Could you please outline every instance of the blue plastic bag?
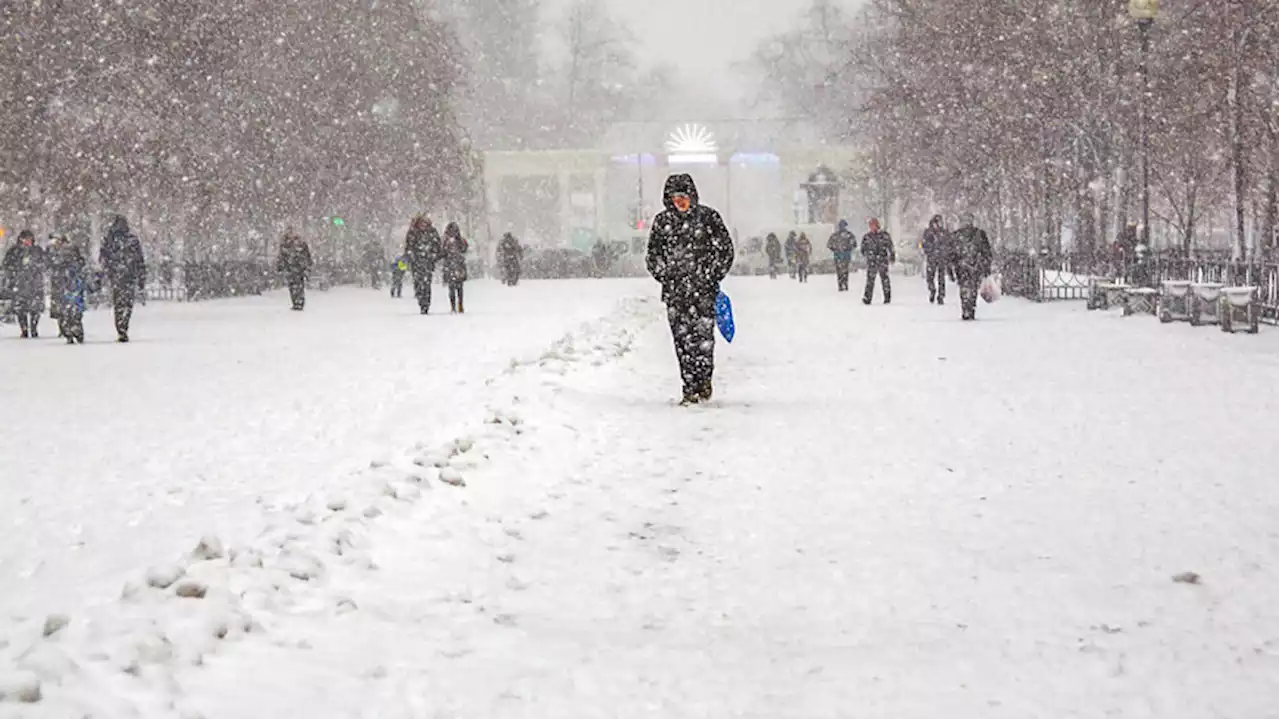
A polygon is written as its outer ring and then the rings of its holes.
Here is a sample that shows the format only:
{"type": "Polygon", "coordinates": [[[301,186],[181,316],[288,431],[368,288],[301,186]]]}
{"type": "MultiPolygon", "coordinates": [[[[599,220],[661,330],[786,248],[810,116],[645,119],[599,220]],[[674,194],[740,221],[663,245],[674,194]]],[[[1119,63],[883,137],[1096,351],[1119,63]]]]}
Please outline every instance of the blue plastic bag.
{"type": "Polygon", "coordinates": [[[716,320],[717,326],[721,335],[727,342],[732,343],[735,333],[735,326],[732,307],[730,299],[724,292],[720,292],[715,302],[716,320]]]}

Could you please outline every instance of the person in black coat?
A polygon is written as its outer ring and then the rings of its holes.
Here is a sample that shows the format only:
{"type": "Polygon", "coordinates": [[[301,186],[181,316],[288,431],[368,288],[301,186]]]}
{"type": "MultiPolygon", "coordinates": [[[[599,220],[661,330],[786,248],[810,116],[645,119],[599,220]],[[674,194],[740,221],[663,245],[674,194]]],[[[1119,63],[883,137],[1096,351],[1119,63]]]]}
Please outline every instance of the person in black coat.
{"type": "Polygon", "coordinates": [[[845,292],[849,290],[849,274],[853,251],[857,243],[857,239],[848,229],[848,221],[841,219],[837,226],[837,231],[830,236],[827,245],[833,256],[838,288],[838,292],[845,292]]]}
{"type": "Polygon", "coordinates": [[[35,244],[34,232],[23,230],[19,235],[17,242],[6,251],[2,264],[3,275],[11,297],[13,311],[16,315],[22,338],[38,338],[38,322],[45,308],[44,288],[45,274],[47,267],[47,254],[44,249],[35,244]]]}
{"type": "Polygon", "coordinates": [[[507,232],[502,237],[497,246],[497,261],[501,270],[504,284],[514,286],[519,282],[523,250],[516,239],[511,233],[507,232]]]}
{"type": "Polygon", "coordinates": [[[442,270],[448,289],[451,311],[459,314],[464,313],[463,286],[468,277],[466,254],[469,250],[469,243],[461,236],[459,227],[456,222],[450,222],[447,226],[441,246],[442,270]]]}
{"type": "Polygon", "coordinates": [[[970,212],[961,216],[960,227],[952,236],[949,251],[949,265],[960,290],[962,320],[976,320],[976,302],[981,282],[992,272],[993,253],[987,234],[974,225],[974,217],[970,212]]]}
{"type": "Polygon", "coordinates": [[[305,294],[307,278],[313,264],[311,253],[308,245],[292,227],[285,232],[282,239],[276,265],[277,271],[285,275],[291,299],[291,310],[302,311],[305,305],[305,294]]]}
{"type": "Polygon", "coordinates": [[[949,242],[949,234],[945,228],[942,215],[934,215],[922,236],[921,248],[926,260],[925,270],[927,286],[930,294],[930,303],[945,304],[946,286],[946,279],[948,272],[949,242]]]}
{"type": "Polygon", "coordinates": [[[727,275],[734,261],[734,249],[731,237],[719,213],[710,207],[699,204],[697,187],[689,174],[673,174],[665,182],[663,198],[665,209],[654,218],[647,247],[646,262],[648,271],[662,286],[662,298],[668,309],[668,316],[683,382],[683,404],[693,404],[710,400],[713,394],[715,310],[720,284],[727,275]]]}
{"type": "Polygon", "coordinates": [[[87,280],[86,268],[87,262],[77,245],[63,237],[54,241],[50,255],[50,267],[51,309],[55,308],[60,334],[70,344],[84,342],[83,318],[87,280]]]}
{"type": "Polygon", "coordinates": [[[783,253],[782,245],[775,234],[771,232],[766,235],[765,250],[768,262],[769,277],[772,279],[777,279],[779,268],[783,261],[782,257],[783,253]]]}
{"type": "Polygon", "coordinates": [[[133,307],[138,295],[145,290],[146,270],[141,244],[137,236],[132,233],[124,216],[117,214],[100,248],[99,261],[111,286],[111,294],[115,324],[119,342],[127,342],[133,307]]]}
{"type": "Polygon", "coordinates": [[[784,253],[789,275],[792,279],[796,279],[797,275],[796,260],[796,255],[797,235],[795,231],[790,231],[784,244],[784,253]]]}
{"type": "Polygon", "coordinates": [[[406,235],[404,253],[413,276],[414,293],[419,305],[420,313],[424,315],[428,314],[431,301],[431,281],[435,266],[441,255],[441,244],[439,235],[428,218],[420,214],[413,218],[410,228],[406,235]]]}
{"type": "Polygon", "coordinates": [[[867,276],[863,300],[863,304],[871,305],[877,276],[880,277],[884,304],[891,302],[891,287],[889,273],[889,267],[896,259],[895,247],[889,233],[883,231],[877,218],[870,218],[869,223],[869,231],[861,240],[861,252],[867,263],[867,276]]]}

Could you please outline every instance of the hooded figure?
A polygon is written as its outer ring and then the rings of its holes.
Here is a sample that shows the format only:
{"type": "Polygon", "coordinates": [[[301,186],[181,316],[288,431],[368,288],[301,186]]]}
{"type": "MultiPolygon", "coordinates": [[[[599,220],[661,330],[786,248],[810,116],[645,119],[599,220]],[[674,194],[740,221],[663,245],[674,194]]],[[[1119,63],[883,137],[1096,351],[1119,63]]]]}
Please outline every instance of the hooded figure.
{"type": "Polygon", "coordinates": [[[789,276],[794,279],[797,275],[795,260],[796,254],[797,236],[795,231],[790,231],[784,244],[784,253],[785,259],[788,269],[789,276]]]}
{"type": "Polygon", "coordinates": [[[662,298],[665,302],[683,382],[683,404],[691,404],[710,400],[713,392],[715,307],[721,283],[731,268],[735,257],[732,239],[719,213],[711,208],[700,204],[695,183],[689,174],[675,174],[668,177],[663,192],[664,210],[653,219],[646,255],[647,270],[662,286],[662,298]]]}
{"type": "Polygon", "coordinates": [[[796,268],[798,280],[803,283],[807,282],[810,271],[810,267],[812,256],[812,244],[805,233],[801,232],[796,242],[796,268]]]}
{"type": "Polygon", "coordinates": [[[828,241],[827,246],[833,255],[837,280],[838,292],[849,291],[849,272],[853,251],[857,243],[856,237],[848,229],[848,222],[842,219],[838,223],[836,232],[832,234],[828,241]]]}
{"type": "Polygon", "coordinates": [[[83,313],[85,309],[86,271],[86,260],[77,245],[63,237],[54,243],[50,256],[51,309],[55,308],[60,332],[68,344],[84,343],[83,313]]]}
{"type": "Polygon", "coordinates": [[[889,274],[889,266],[896,261],[896,253],[890,234],[883,231],[877,218],[871,218],[868,223],[869,231],[862,239],[861,252],[867,263],[867,276],[863,300],[864,304],[871,305],[877,276],[880,277],[884,304],[891,302],[891,288],[889,274]]]}
{"type": "Polygon", "coordinates": [[[465,254],[469,251],[469,243],[461,236],[459,227],[456,222],[451,222],[447,225],[441,248],[443,263],[443,275],[448,288],[451,311],[459,314],[464,313],[463,294],[463,285],[468,278],[465,254]]]}
{"type": "Polygon", "coordinates": [[[22,338],[38,338],[38,322],[45,308],[44,285],[47,262],[47,252],[36,244],[34,234],[29,230],[23,230],[19,235],[17,243],[9,248],[4,255],[2,266],[5,282],[10,292],[13,310],[17,317],[22,338]]]}
{"type": "Polygon", "coordinates": [[[514,286],[518,283],[520,275],[520,267],[523,250],[512,233],[508,232],[503,234],[496,248],[497,260],[501,270],[504,284],[514,286]]]}
{"type": "Polygon", "coordinates": [[[276,269],[285,275],[290,294],[293,311],[303,311],[305,304],[305,293],[307,276],[312,266],[312,257],[307,243],[303,241],[296,231],[291,228],[285,233],[280,246],[276,269]]]}
{"type": "Polygon", "coordinates": [[[925,275],[931,303],[945,304],[945,301],[950,237],[944,226],[942,215],[934,215],[922,236],[921,248],[926,260],[925,275]]]}
{"type": "Polygon", "coordinates": [[[146,268],[140,241],[130,230],[125,216],[116,215],[110,229],[100,248],[99,263],[103,268],[107,280],[110,284],[114,318],[119,342],[129,342],[128,334],[134,303],[139,292],[145,291],[146,268]]]}
{"type": "Polygon", "coordinates": [[[974,225],[974,218],[970,212],[961,216],[960,227],[952,236],[949,249],[949,264],[959,287],[962,311],[962,320],[976,320],[976,303],[979,287],[983,279],[991,273],[993,258],[992,250],[987,234],[974,225]]]}
{"type": "Polygon", "coordinates": [[[412,219],[410,228],[406,235],[404,253],[413,276],[414,292],[418,302],[421,314],[428,314],[431,300],[431,281],[435,266],[441,254],[440,237],[429,219],[420,213],[412,219]]]}
{"type": "Polygon", "coordinates": [[[771,232],[766,236],[765,249],[768,262],[769,275],[771,279],[776,279],[778,275],[778,269],[783,261],[782,256],[783,252],[781,243],[775,234],[771,232]]]}

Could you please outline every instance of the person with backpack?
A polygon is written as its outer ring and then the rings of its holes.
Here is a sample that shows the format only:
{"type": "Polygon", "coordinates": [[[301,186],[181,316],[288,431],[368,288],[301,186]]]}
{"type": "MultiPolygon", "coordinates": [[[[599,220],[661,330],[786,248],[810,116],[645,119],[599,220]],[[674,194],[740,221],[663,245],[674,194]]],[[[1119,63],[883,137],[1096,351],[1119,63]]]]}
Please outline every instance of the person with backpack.
{"type": "Polygon", "coordinates": [[[828,241],[827,245],[833,256],[837,281],[838,292],[845,292],[849,290],[849,275],[852,258],[853,250],[857,243],[856,237],[848,229],[848,224],[846,220],[841,219],[838,223],[836,232],[832,234],[828,241]]]}
{"type": "Polygon", "coordinates": [[[869,231],[861,240],[861,252],[867,263],[867,276],[863,299],[864,305],[871,305],[877,277],[880,277],[884,304],[889,304],[891,300],[891,287],[889,273],[890,265],[897,260],[893,242],[888,232],[882,230],[878,219],[873,217],[869,221],[869,231]]]}
{"type": "Polygon", "coordinates": [[[976,305],[980,286],[984,279],[991,274],[993,259],[991,244],[985,231],[975,227],[973,213],[964,213],[960,219],[960,227],[953,235],[950,243],[948,263],[959,288],[963,321],[971,321],[976,319],[976,305]]]}
{"type": "Polygon", "coordinates": [[[129,331],[135,300],[145,291],[146,269],[141,243],[137,236],[131,232],[126,217],[117,214],[106,237],[102,243],[99,254],[99,262],[111,287],[111,296],[115,326],[120,343],[129,343],[129,331]]]}
{"type": "Polygon", "coordinates": [[[944,226],[942,215],[934,215],[921,238],[921,249],[925,257],[925,269],[926,281],[930,297],[930,303],[945,304],[946,280],[948,273],[949,242],[951,238],[944,226]]]}
{"type": "Polygon", "coordinates": [[[460,229],[456,222],[451,222],[447,225],[441,247],[444,279],[447,285],[452,313],[464,314],[463,290],[468,274],[465,255],[469,250],[469,243],[460,235],[460,229]]]}
{"type": "Polygon", "coordinates": [[[306,281],[313,264],[309,246],[293,228],[289,228],[284,234],[280,247],[276,265],[277,271],[285,275],[291,301],[292,311],[303,311],[305,304],[306,281]]]}

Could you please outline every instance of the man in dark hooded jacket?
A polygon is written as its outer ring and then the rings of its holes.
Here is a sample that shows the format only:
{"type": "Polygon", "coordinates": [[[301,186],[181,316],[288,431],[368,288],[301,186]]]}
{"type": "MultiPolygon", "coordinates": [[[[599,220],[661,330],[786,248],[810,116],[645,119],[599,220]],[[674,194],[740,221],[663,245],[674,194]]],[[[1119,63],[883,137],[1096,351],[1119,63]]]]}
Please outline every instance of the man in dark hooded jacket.
{"type": "Polygon", "coordinates": [[[960,228],[953,234],[949,251],[949,264],[959,287],[962,311],[962,320],[976,320],[976,302],[980,285],[985,277],[991,274],[993,259],[992,249],[987,234],[974,225],[974,217],[970,212],[961,216],[960,228]]]}
{"type": "Polygon", "coordinates": [[[428,314],[431,301],[431,281],[435,266],[442,254],[440,237],[429,219],[420,214],[413,218],[405,239],[404,253],[413,276],[414,292],[422,315],[428,314]]]}
{"type": "Polygon", "coordinates": [[[38,338],[38,324],[45,307],[44,284],[48,260],[45,250],[35,243],[34,233],[24,229],[19,235],[17,243],[9,248],[4,255],[2,269],[11,296],[13,311],[17,316],[22,338],[38,338]]]}
{"type": "Polygon", "coordinates": [[[285,275],[291,299],[291,307],[293,311],[303,311],[305,304],[305,296],[307,277],[313,264],[309,246],[292,227],[285,232],[282,239],[277,260],[277,271],[285,275]]]}
{"type": "Polygon", "coordinates": [[[949,252],[949,235],[945,229],[941,215],[934,215],[922,236],[921,248],[926,260],[925,275],[931,303],[945,304],[947,267],[949,252]]]}
{"type": "Polygon", "coordinates": [[[128,333],[134,304],[138,294],[145,290],[146,268],[140,241],[130,230],[125,216],[117,215],[100,249],[99,262],[110,285],[115,324],[119,342],[129,342],[128,333]]]}
{"type": "Polygon", "coordinates": [[[867,263],[867,276],[863,300],[863,304],[871,305],[877,277],[880,277],[884,303],[889,304],[891,300],[891,288],[889,272],[890,265],[897,260],[893,242],[888,232],[882,230],[878,218],[871,218],[868,223],[869,231],[861,240],[861,252],[867,263]]]}
{"type": "Polygon", "coordinates": [[[712,208],[699,204],[696,186],[689,174],[673,174],[665,182],[663,198],[665,209],[654,218],[647,247],[646,263],[648,271],[661,284],[683,382],[683,404],[693,404],[711,399],[714,364],[715,305],[721,283],[731,268],[735,257],[732,239],[719,213],[712,208]]]}
{"type": "Polygon", "coordinates": [[[838,292],[849,291],[849,274],[853,251],[857,243],[857,239],[848,229],[848,222],[842,219],[838,222],[837,231],[830,236],[827,245],[833,256],[838,287],[838,292]]]}

